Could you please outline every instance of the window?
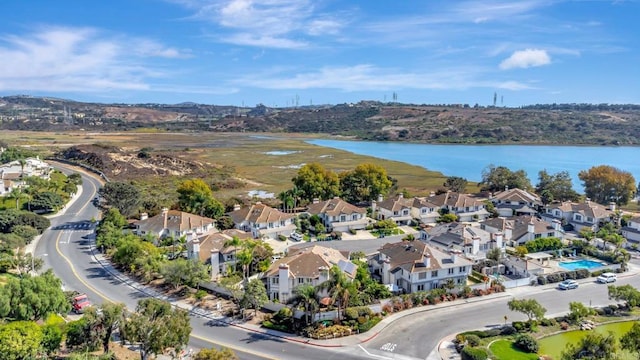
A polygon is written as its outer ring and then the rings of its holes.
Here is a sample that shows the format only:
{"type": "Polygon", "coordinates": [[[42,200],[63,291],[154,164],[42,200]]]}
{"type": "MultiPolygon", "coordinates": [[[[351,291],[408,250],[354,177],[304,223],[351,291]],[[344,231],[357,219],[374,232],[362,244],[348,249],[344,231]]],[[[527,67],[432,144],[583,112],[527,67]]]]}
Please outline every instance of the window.
{"type": "Polygon", "coordinates": [[[358,220],[358,214],[353,214],[352,216],[352,220],[358,220]]]}
{"type": "Polygon", "coordinates": [[[419,284],[421,285],[417,285],[417,291],[424,291],[424,284],[419,284]]]}
{"type": "Polygon", "coordinates": [[[426,272],[420,272],[418,275],[418,279],[422,280],[425,279],[426,279],[426,272]]]}
{"type": "Polygon", "coordinates": [[[283,220],[284,221],[280,221],[280,226],[285,226],[285,221],[283,220]]]}
{"type": "Polygon", "coordinates": [[[575,217],[576,221],[582,221],[582,216],[578,214],[576,214],[575,217]]]}
{"type": "Polygon", "coordinates": [[[588,217],[587,216],[586,221],[592,223],[594,222],[593,219],[594,218],[588,217]]]}
{"type": "Polygon", "coordinates": [[[341,215],[340,217],[340,221],[343,222],[347,221],[346,220],[346,215],[341,215]]]}
{"type": "Polygon", "coordinates": [[[272,284],[279,284],[279,278],[277,277],[273,277],[272,280],[272,284]]]}
{"type": "Polygon", "coordinates": [[[274,224],[275,223],[271,222],[269,223],[268,224],[269,229],[270,228],[274,228],[274,224]]]}
{"type": "Polygon", "coordinates": [[[425,208],[421,208],[421,212],[422,214],[426,214],[427,213],[427,209],[425,208]]]}
{"type": "Polygon", "coordinates": [[[542,234],[535,234],[534,237],[534,239],[538,239],[542,237],[542,234]]]}
{"type": "Polygon", "coordinates": [[[403,210],[403,215],[406,216],[410,213],[409,212],[408,210],[403,210]]]}
{"type": "Polygon", "coordinates": [[[456,279],[457,284],[462,284],[462,280],[463,279],[460,278],[456,279]]]}
{"type": "Polygon", "coordinates": [[[554,235],[554,233],[553,232],[549,232],[548,234],[547,232],[547,237],[553,237],[554,235]]]}
{"type": "Polygon", "coordinates": [[[393,215],[394,214],[396,217],[398,215],[398,211],[394,211],[393,215]]]}
{"type": "Polygon", "coordinates": [[[304,284],[304,280],[306,279],[302,278],[298,278],[298,284],[304,284]]]}
{"type": "Polygon", "coordinates": [[[454,273],[454,269],[453,268],[449,268],[448,270],[448,274],[453,274],[454,273]]]}
{"type": "Polygon", "coordinates": [[[465,273],[466,271],[466,267],[464,266],[460,267],[459,268],[459,272],[461,273],[465,273]]]}
{"type": "Polygon", "coordinates": [[[438,271],[436,270],[437,271],[432,271],[431,273],[431,277],[434,278],[434,277],[438,277],[438,271]]]}

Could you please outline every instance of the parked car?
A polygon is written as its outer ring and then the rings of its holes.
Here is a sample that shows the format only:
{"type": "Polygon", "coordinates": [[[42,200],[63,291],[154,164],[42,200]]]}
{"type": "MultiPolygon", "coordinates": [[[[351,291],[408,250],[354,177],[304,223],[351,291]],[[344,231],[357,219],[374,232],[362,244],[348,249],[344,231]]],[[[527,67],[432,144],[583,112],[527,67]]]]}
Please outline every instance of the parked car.
{"type": "Polygon", "coordinates": [[[295,241],[299,241],[303,240],[303,235],[299,233],[295,232],[293,232],[292,234],[291,232],[290,238],[295,241]]]}
{"type": "Polygon", "coordinates": [[[608,273],[604,273],[597,277],[597,279],[596,279],[598,283],[611,283],[616,281],[617,280],[617,276],[615,273],[607,272],[608,273]]]}
{"type": "Polygon", "coordinates": [[[567,290],[574,289],[578,288],[579,284],[574,280],[567,279],[569,280],[565,280],[559,283],[558,288],[562,290],[567,290]]]}
{"type": "Polygon", "coordinates": [[[78,314],[84,313],[85,310],[92,305],[88,298],[86,294],[82,294],[75,296],[72,300],[72,308],[75,313],[78,314]]]}

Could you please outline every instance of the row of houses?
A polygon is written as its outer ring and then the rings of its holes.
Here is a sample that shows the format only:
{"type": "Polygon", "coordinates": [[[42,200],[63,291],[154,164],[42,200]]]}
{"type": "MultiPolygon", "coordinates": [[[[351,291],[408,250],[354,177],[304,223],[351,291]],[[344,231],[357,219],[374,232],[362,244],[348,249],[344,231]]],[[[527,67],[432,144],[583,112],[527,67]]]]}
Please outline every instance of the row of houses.
{"type": "Polygon", "coordinates": [[[49,164],[39,159],[39,157],[27,158],[22,162],[17,160],[4,164],[0,165],[0,196],[4,196],[10,193],[13,189],[25,186],[25,178],[32,176],[40,177],[45,179],[49,179],[49,175],[53,169],[49,164]]]}

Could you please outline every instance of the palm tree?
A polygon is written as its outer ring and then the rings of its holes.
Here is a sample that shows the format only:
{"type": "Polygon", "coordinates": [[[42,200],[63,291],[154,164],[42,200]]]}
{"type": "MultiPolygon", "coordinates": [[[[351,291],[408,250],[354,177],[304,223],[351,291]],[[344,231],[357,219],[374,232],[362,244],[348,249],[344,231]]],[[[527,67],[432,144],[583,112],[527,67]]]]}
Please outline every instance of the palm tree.
{"type": "Polygon", "coordinates": [[[282,192],[278,194],[278,198],[282,203],[282,208],[283,212],[287,213],[289,208],[290,210],[293,206],[293,199],[289,190],[282,192]]]}
{"type": "Polygon", "coordinates": [[[341,317],[341,309],[345,308],[348,305],[351,292],[355,290],[353,282],[336,266],[333,266],[329,272],[329,279],[318,286],[320,290],[328,290],[330,296],[333,303],[337,303],[338,309],[337,315],[339,320],[341,317]]]}
{"type": "Polygon", "coordinates": [[[15,199],[16,203],[16,209],[19,209],[19,204],[21,200],[25,200],[27,198],[27,194],[20,188],[16,187],[9,193],[8,198],[13,199],[15,199]]]}
{"type": "Polygon", "coordinates": [[[237,252],[238,248],[242,245],[243,242],[236,236],[233,236],[232,239],[228,240],[224,243],[224,247],[233,247],[234,249],[233,257],[234,259],[234,268],[237,268],[238,261],[237,258],[237,252]]]}
{"type": "Polygon", "coordinates": [[[303,305],[305,312],[305,324],[310,325],[309,316],[313,322],[314,317],[314,313],[318,308],[319,305],[317,297],[317,289],[315,286],[308,284],[297,286],[293,291],[295,295],[287,301],[290,304],[294,304],[294,306],[303,305]]]}

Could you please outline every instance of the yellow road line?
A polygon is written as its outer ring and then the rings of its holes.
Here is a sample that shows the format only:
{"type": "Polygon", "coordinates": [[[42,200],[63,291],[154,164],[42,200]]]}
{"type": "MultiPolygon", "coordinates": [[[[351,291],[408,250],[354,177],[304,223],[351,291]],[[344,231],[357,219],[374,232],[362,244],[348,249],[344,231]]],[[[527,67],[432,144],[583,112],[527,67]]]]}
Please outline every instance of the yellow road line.
{"type": "MultiPolygon", "coordinates": [[[[59,256],[63,258],[68,264],[71,270],[74,275],[81,283],[103,299],[107,302],[113,303],[114,301],[104,295],[99,291],[81,278],[77,272],[72,262],[61,251],[59,245],[59,241],[63,232],[61,230],[56,238],[55,243],[56,250],[59,256]]],[[[276,358],[272,358],[263,354],[250,350],[239,348],[235,346],[201,337],[196,335],[190,334],[190,336],[199,340],[207,342],[215,345],[232,349],[237,351],[246,353],[267,359],[276,360],[276,358]]]]}

